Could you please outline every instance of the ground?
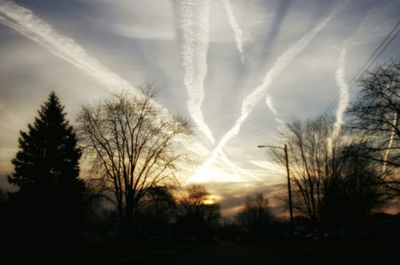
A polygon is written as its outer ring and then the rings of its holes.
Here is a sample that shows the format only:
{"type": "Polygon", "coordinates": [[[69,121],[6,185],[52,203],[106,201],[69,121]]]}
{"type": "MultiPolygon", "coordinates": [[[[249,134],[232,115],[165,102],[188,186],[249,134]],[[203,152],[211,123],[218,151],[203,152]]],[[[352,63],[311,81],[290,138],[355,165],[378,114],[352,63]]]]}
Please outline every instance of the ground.
{"type": "Polygon", "coordinates": [[[211,242],[189,242],[172,245],[167,243],[159,244],[148,243],[143,247],[135,246],[112,248],[104,246],[97,248],[83,249],[76,251],[66,249],[60,250],[39,248],[26,250],[16,249],[2,250],[0,264],[68,264],[123,265],[133,265],[137,264],[146,265],[223,265],[227,264],[232,265],[244,264],[248,265],[259,264],[305,264],[309,265],[318,264],[340,265],[345,264],[396,264],[397,242],[390,240],[353,240],[280,240],[256,242],[234,242],[223,240],[211,242]]]}

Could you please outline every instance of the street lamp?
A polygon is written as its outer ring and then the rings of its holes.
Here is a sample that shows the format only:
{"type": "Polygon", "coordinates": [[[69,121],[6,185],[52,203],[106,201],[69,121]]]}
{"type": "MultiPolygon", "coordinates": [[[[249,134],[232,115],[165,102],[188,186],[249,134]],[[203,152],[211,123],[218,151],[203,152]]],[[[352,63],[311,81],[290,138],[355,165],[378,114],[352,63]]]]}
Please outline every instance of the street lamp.
{"type": "Polygon", "coordinates": [[[289,163],[288,156],[287,145],[285,144],[283,148],[282,147],[267,145],[259,145],[256,147],[261,148],[267,148],[284,149],[286,167],[287,171],[287,182],[288,192],[289,206],[290,218],[290,222],[291,236],[293,236],[293,211],[292,202],[291,185],[290,178],[289,163]]]}

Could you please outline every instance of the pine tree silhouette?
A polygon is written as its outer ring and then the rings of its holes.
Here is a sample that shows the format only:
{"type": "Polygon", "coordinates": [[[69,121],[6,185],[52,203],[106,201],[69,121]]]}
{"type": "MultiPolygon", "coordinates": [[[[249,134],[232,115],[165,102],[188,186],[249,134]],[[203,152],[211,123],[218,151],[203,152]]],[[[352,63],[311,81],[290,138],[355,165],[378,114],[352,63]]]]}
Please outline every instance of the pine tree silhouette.
{"type": "Polygon", "coordinates": [[[79,177],[79,160],[81,156],[81,151],[77,144],[77,137],[65,117],[64,108],[53,91],[38,113],[33,125],[28,124],[28,133],[20,131],[19,144],[19,150],[12,162],[14,166],[14,172],[8,179],[10,183],[19,187],[18,191],[10,195],[15,205],[16,227],[20,240],[27,243],[62,244],[76,244],[80,237],[83,227],[83,203],[84,183],[79,177]]]}

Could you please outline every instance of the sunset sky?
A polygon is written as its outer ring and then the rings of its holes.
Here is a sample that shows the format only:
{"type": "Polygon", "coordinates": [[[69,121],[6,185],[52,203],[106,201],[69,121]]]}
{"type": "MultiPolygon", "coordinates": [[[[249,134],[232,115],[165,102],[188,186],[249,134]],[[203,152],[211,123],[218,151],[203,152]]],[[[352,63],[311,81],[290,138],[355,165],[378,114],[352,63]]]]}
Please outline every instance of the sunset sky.
{"type": "MultiPolygon", "coordinates": [[[[25,130],[52,89],[58,94],[68,113],[68,118],[73,125],[81,104],[95,103],[122,88],[137,94],[140,86],[150,82],[161,90],[156,102],[173,114],[179,114],[191,121],[195,134],[188,147],[199,154],[199,166],[185,175],[184,183],[206,183],[228,213],[247,195],[260,191],[273,193],[274,188],[285,182],[284,169],[270,161],[264,149],[257,149],[258,144],[274,144],[279,125],[294,118],[307,119],[321,114],[339,97],[339,112],[335,108],[331,113],[341,116],[348,103],[358,90],[354,85],[347,90],[350,81],[376,48],[399,21],[400,0],[339,0],[335,1],[317,0],[145,0],[40,0],[8,1],[0,0],[0,171],[3,176],[12,170],[10,159],[17,153],[18,130],[25,130]]],[[[376,61],[381,63],[400,57],[400,37],[397,37],[376,61]]],[[[1,176],[0,185],[5,186],[7,181],[1,176]]]]}

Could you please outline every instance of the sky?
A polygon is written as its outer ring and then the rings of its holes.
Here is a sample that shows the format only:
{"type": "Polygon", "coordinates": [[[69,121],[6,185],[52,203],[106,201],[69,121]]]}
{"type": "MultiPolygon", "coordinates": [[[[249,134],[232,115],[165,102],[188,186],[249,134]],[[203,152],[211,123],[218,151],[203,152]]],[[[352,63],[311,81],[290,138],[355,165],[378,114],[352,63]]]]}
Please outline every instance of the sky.
{"type": "MultiPolygon", "coordinates": [[[[245,196],[259,192],[271,194],[285,186],[285,169],[274,163],[258,145],[275,144],[279,126],[294,119],[313,118],[323,113],[332,102],[339,98],[339,104],[331,113],[338,116],[336,122],[339,126],[343,123],[345,109],[358,90],[357,86],[349,86],[350,81],[379,44],[399,21],[400,0],[196,0],[112,0],[36,0],[10,1],[0,0],[0,174],[0,185],[7,186],[5,175],[12,170],[10,161],[16,152],[19,130],[25,130],[50,92],[55,91],[63,103],[72,125],[82,104],[98,102],[120,89],[126,89],[135,94],[140,86],[150,82],[160,90],[155,104],[171,115],[178,114],[187,118],[193,126],[194,136],[188,140],[188,148],[197,152],[199,165],[185,172],[183,184],[204,183],[221,203],[225,214],[230,214],[245,196]]],[[[400,57],[400,37],[395,39],[376,62],[383,63],[400,57]]]]}

